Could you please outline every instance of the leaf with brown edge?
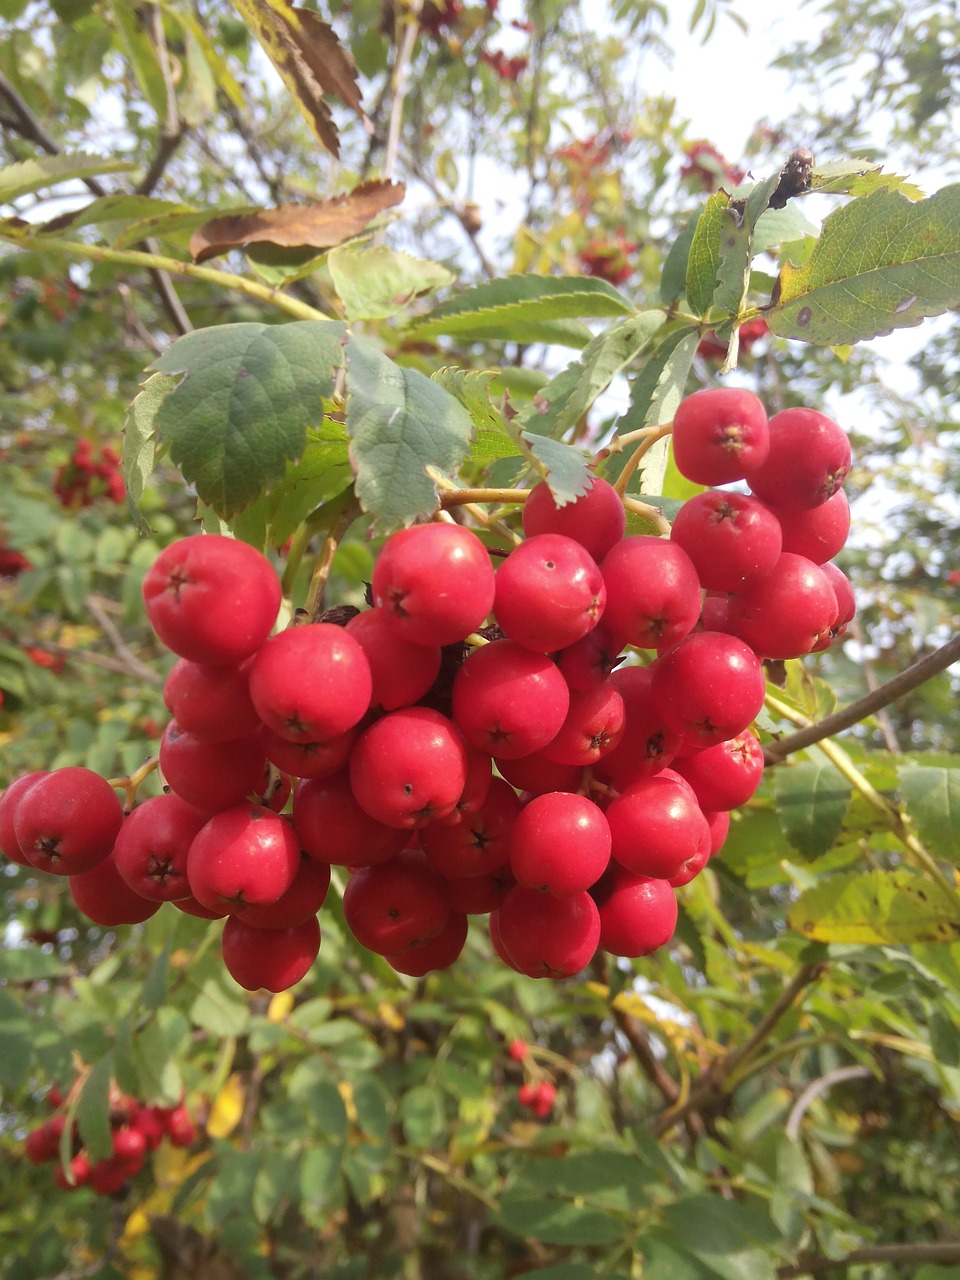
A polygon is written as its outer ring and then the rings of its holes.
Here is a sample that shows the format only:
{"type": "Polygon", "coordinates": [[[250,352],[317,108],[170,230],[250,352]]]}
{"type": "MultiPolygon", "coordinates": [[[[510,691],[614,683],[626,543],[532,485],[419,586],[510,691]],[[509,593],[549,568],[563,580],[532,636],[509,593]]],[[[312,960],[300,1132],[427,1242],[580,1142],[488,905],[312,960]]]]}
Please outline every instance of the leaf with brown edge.
{"type": "Polygon", "coordinates": [[[335,247],[359,233],[382,211],[401,203],[405,194],[405,184],[374,180],[362,184],[350,192],[316,204],[290,205],[215,218],[197,229],[191,237],[189,249],[194,261],[199,263],[240,246],[253,243],[267,243],[285,248],[308,247],[321,250],[335,247]]]}
{"type": "Polygon", "coordinates": [[[369,128],[368,119],[362,108],[360,91],[357,84],[357,68],[351,55],[342,47],[334,30],[312,11],[291,6],[288,0],[233,0],[234,6],[256,36],[293,96],[301,112],[317,138],[335,157],[339,157],[339,133],[324,95],[332,94],[358,113],[369,128]]]}

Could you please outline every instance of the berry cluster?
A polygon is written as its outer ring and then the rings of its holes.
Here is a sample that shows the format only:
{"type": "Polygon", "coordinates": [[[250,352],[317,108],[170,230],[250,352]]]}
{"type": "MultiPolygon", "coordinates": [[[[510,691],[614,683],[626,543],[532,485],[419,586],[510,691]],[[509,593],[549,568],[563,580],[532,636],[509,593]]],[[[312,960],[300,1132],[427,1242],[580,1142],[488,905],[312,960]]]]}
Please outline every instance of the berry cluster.
{"type": "MultiPolygon", "coordinates": [[[[124,1094],[112,1085],[110,1099],[111,1155],[93,1162],[82,1143],[74,1120],[70,1137],[71,1157],[66,1168],[59,1162],[54,1179],[61,1189],[71,1191],[87,1185],[98,1195],[116,1195],[142,1168],[148,1153],[158,1148],[164,1137],[175,1147],[189,1147],[196,1140],[197,1130],[184,1103],[169,1107],[146,1105],[124,1094]]],[[[26,1135],[24,1153],[29,1161],[36,1164],[59,1161],[63,1136],[68,1123],[67,1102],[59,1090],[53,1089],[47,1097],[57,1113],[26,1135]]]]}
{"type": "Polygon", "coordinates": [[[0,578],[15,579],[21,573],[32,569],[31,563],[23,553],[12,548],[5,544],[0,544],[0,578]]]}
{"type": "Polygon", "coordinates": [[[144,920],[167,901],[195,916],[226,919],[221,947],[226,968],[243,987],[282,990],[303,978],[321,946],[317,917],[335,866],[349,869],[342,911],[356,939],[401,972],[417,976],[452,965],[465,943],[469,914],[488,914],[491,945],[508,966],[529,976],[559,978],[579,973],[599,949],[625,958],[647,955],[671,940],[677,917],[675,890],[696,876],[725,840],[731,812],[749,799],[762,777],[763,753],[750,727],[765,699],[762,659],[793,657],[829,645],[853,615],[850,584],[828,560],[844,542],[850,515],[840,485],[851,459],[842,429],[819,412],[792,408],[768,420],[759,399],[742,390],[699,391],[681,404],[673,426],[676,464],[691,481],[717,486],[748,479],[754,494],[712,488],[683,504],[669,539],[625,533],[625,509],[615,488],[596,477],[583,497],[558,508],[545,482],[533,488],[523,508],[524,539],[494,567],[484,542],[461,524],[438,522],[407,528],[386,540],[372,569],[372,608],[295,625],[273,636],[281,585],[269,560],[244,543],[213,535],[191,536],[163,550],[143,581],[147,613],[160,640],[178,656],[163,691],[172,719],[163,733],[158,763],[169,790],[125,814],[110,784],[82,767],[25,775],[0,798],[0,849],[13,859],[69,878],[74,901],[91,919],[106,926],[144,920]]]}
{"type": "Polygon", "coordinates": [[[120,468],[120,459],[115,450],[108,446],[101,447],[99,461],[95,461],[93,441],[83,436],[77,441],[73,454],[66,464],[58,469],[54,479],[53,490],[62,506],[72,509],[88,507],[99,497],[105,497],[110,501],[118,504],[124,502],[125,488],[120,468]]]}
{"type": "Polygon", "coordinates": [[[534,1056],[529,1046],[523,1040],[513,1040],[508,1047],[508,1054],[511,1060],[523,1065],[525,1078],[524,1083],[519,1086],[517,1092],[517,1100],[521,1106],[532,1112],[538,1119],[544,1119],[551,1115],[557,1096],[557,1089],[542,1067],[534,1061],[534,1056]]]}

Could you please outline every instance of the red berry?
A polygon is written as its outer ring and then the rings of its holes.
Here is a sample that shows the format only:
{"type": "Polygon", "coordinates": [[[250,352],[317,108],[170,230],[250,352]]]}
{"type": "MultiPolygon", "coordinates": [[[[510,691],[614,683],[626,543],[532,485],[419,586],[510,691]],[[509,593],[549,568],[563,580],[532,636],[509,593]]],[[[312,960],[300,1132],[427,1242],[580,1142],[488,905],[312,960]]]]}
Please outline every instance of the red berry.
{"type": "Polygon", "coordinates": [[[607,590],[607,604],[603,620],[618,642],[629,643],[642,648],[664,648],[675,643],[692,630],[700,615],[700,584],[695,567],[687,554],[676,544],[649,535],[634,535],[621,540],[605,558],[601,567],[607,590]]]}
{"type": "Polygon", "coordinates": [[[507,866],[503,866],[491,874],[482,876],[449,878],[446,883],[451,908],[453,912],[465,914],[486,914],[498,907],[515,881],[507,866]]]}
{"type": "Polygon", "coordinates": [[[295,876],[288,889],[274,903],[257,905],[242,903],[232,907],[230,915],[259,929],[281,929],[296,926],[317,915],[325,900],[329,887],[331,875],[329,866],[305,855],[300,860],[295,876]]]}
{"type": "Polygon", "coordinates": [[[466,915],[452,910],[446,924],[439,934],[425,943],[407,949],[401,952],[385,955],[387,962],[397,971],[409,976],[420,977],[429,972],[445,970],[453,964],[461,953],[467,937],[468,923],[466,915]]]}
{"type": "Polygon", "coordinates": [[[661,774],[640,780],[609,805],[605,811],[611,837],[612,857],[632,874],[667,880],[677,874],[686,861],[710,841],[709,829],[692,791],[686,783],[665,777],[661,774]]]}
{"type": "Polygon", "coordinates": [[[343,911],[348,926],[359,942],[370,950],[383,955],[396,955],[436,938],[444,928],[450,914],[449,900],[444,880],[419,853],[409,850],[386,863],[357,871],[347,884],[343,897],[343,911]]]}
{"type": "Polygon", "coordinates": [[[370,667],[363,649],[356,639],[343,628],[329,623],[314,623],[290,628],[273,637],[264,644],[254,660],[250,675],[250,694],[259,715],[265,724],[281,737],[294,741],[321,742],[339,737],[359,722],[369,708],[372,685],[370,667]]]}
{"type": "Polygon", "coordinates": [[[592,766],[617,747],[625,731],[625,712],[623,699],[615,686],[610,681],[589,690],[571,692],[569,709],[563,725],[552,740],[542,751],[546,758],[565,765],[592,766]]]}
{"type": "Polygon", "coordinates": [[[240,664],[211,665],[196,663],[182,657],[175,663],[164,684],[163,694],[166,707],[182,729],[203,740],[217,742],[250,736],[259,728],[260,721],[249,694],[250,659],[240,664]]]}
{"type": "Polygon", "coordinates": [[[389,826],[408,828],[421,827],[452,812],[463,790],[466,779],[466,750],[454,725],[442,714],[429,708],[416,706],[389,713],[362,733],[352,751],[349,765],[350,783],[358,803],[372,818],[389,826]]]}
{"type": "Polygon", "coordinates": [[[265,989],[275,993],[288,989],[301,980],[312,966],[319,952],[321,937],[317,916],[312,916],[301,924],[281,929],[258,929],[232,916],[226,922],[221,943],[221,949],[225,967],[236,982],[247,990],[265,989]]]}
{"type": "Polygon", "coordinates": [[[651,690],[654,702],[665,722],[691,746],[706,747],[735,736],[751,723],[763,705],[765,682],[761,666],[753,650],[740,639],[720,633],[703,631],[687,637],[652,664],[651,690]]]}
{"type": "Polygon", "coordinates": [[[197,1137],[197,1130],[186,1107],[181,1104],[168,1112],[165,1119],[166,1132],[172,1145],[179,1147],[191,1146],[197,1137]]]}
{"type": "Polygon", "coordinates": [[[675,761],[673,768],[691,784],[703,811],[731,810],[739,808],[753,795],[760,783],[764,767],[763,751],[757,738],[746,730],[732,738],[705,749],[694,752],[675,761]]]}
{"type": "Polygon", "coordinates": [[[288,820],[261,806],[241,805],[213,816],[193,840],[187,857],[187,873],[192,893],[201,904],[213,910],[231,909],[236,905],[259,905],[275,903],[290,888],[300,864],[300,847],[294,828],[288,820]]]}
{"type": "Polygon", "coordinates": [[[399,636],[411,642],[433,646],[450,644],[464,639],[482,624],[493,604],[495,582],[487,551],[475,534],[457,524],[436,523],[416,526],[392,535],[383,546],[374,565],[372,584],[374,604],[386,610],[399,636]]]}
{"type": "Polygon", "coordinates": [[[613,863],[610,870],[593,892],[599,908],[601,949],[613,955],[634,958],[651,954],[669,942],[675,930],[678,913],[676,896],[672,888],[665,880],[636,875],[613,863]]]}
{"type": "Polygon", "coordinates": [[[491,915],[491,930],[496,929],[500,942],[512,966],[531,977],[565,978],[580,972],[591,960],[598,946],[600,927],[596,906],[587,892],[568,897],[558,898],[518,885],[509,891],[500,906],[491,915]]]}
{"type": "Polygon", "coordinates": [[[321,862],[345,866],[371,866],[388,860],[397,854],[406,844],[410,832],[377,821],[362,809],[354,796],[346,771],[330,777],[304,780],[294,790],[293,821],[301,847],[310,856],[321,862]]]}
{"type": "Polygon", "coordinates": [[[104,927],[141,923],[159,911],[160,901],[148,899],[133,890],[120,875],[114,857],[110,855],[91,869],[71,876],[68,881],[71,896],[75,904],[88,919],[104,927]]]}
{"type": "Polygon", "coordinates": [[[48,771],[33,771],[15,779],[0,796],[0,852],[10,860],[24,866],[32,865],[21,847],[15,831],[15,815],[21,799],[34,784],[48,775],[48,771]]]}
{"type": "Polygon", "coordinates": [[[267,761],[259,738],[255,736],[224,742],[208,742],[185,731],[174,721],[170,721],[164,732],[159,749],[160,769],[167,783],[182,800],[208,814],[218,812],[239,804],[258,788],[267,761]]]}
{"type": "Polygon", "coordinates": [[[564,899],[583,892],[599,879],[609,862],[611,847],[610,827],[604,814],[593,802],[583,796],[561,792],[552,792],[534,798],[523,808],[514,824],[510,839],[510,867],[519,884],[564,899]]]}
{"type": "Polygon", "coordinates": [[[542,534],[529,539],[513,550],[497,571],[494,611],[498,624],[509,639],[527,649],[544,654],[570,646],[597,625],[606,603],[606,588],[597,563],[580,543],[558,534],[542,534]]]}
{"type": "Polygon", "coordinates": [[[125,819],[114,848],[113,857],[117,872],[132,890],[143,898],[159,902],[188,897],[191,893],[186,873],[187,855],[192,841],[211,816],[190,805],[175,794],[166,794],[146,800],[125,819]]]}
{"type": "Polygon", "coordinates": [[[431,688],[440,670],[441,652],[439,645],[411,643],[400,636],[395,622],[384,609],[375,608],[359,613],[347,623],[346,630],[362,647],[370,667],[372,678],[371,705],[388,711],[415,704],[431,688]]]}
{"type": "Polygon", "coordinates": [[[720,485],[741,479],[753,472],[766,460],[769,447],[769,432],[766,413],[760,400],[749,391],[735,388],[708,388],[694,393],[683,400],[676,411],[673,426],[673,446],[675,462],[682,475],[696,483],[712,486],[720,485]]]}
{"type": "Polygon", "coordinates": [[[512,759],[529,755],[547,745],[563,725],[569,706],[569,690],[556,664],[544,655],[534,653],[507,640],[500,640],[474,650],[463,664],[454,681],[452,699],[453,719],[468,744],[497,758],[512,759]]]}
{"type": "Polygon", "coordinates": [[[732,597],[728,614],[731,627],[756,653],[768,658],[781,659],[793,658],[811,651],[821,638],[836,624],[839,612],[836,595],[828,578],[819,566],[801,556],[784,551],[771,573],[748,589],[732,597]]]}
{"type": "Polygon", "coordinates": [[[323,778],[338,773],[346,764],[357,735],[356,727],[324,742],[292,742],[262,724],[258,735],[269,762],[286,774],[299,778],[323,778]]]}
{"type": "Polygon", "coordinates": [[[485,801],[462,821],[454,825],[434,823],[423,829],[420,836],[421,846],[429,862],[446,878],[456,878],[490,874],[508,862],[511,833],[523,806],[512,787],[500,779],[490,779],[485,801]]]}
{"type": "Polygon", "coordinates": [[[623,697],[625,717],[624,731],[617,746],[597,762],[597,775],[613,784],[621,792],[633,781],[656,773],[671,762],[683,742],[678,732],[668,727],[654,702],[651,689],[653,669],[631,665],[619,668],[610,676],[610,682],[623,697]]]}
{"type": "Polygon", "coordinates": [[[671,540],[686,551],[695,566],[701,585],[708,590],[735,591],[771,572],[780,554],[782,538],[780,524],[775,514],[758,500],[743,494],[708,490],[688,500],[678,511],[671,530],[671,540]]]}
{"type": "Polygon", "coordinates": [[[832,559],[843,548],[850,530],[851,519],[849,502],[843,489],[838,489],[827,501],[813,508],[797,508],[773,509],[782,529],[782,550],[800,555],[820,565],[832,559]]]}
{"type": "Polygon", "coordinates": [[[122,805],[112,787],[99,775],[84,767],[67,767],[49,773],[24,790],[17,801],[14,822],[14,835],[30,865],[59,875],[71,875],[90,869],[109,855],[123,821],[122,805]]]}
{"type": "Polygon", "coordinates": [[[527,1057],[529,1050],[525,1041],[517,1039],[510,1042],[508,1049],[508,1055],[513,1061],[520,1062],[527,1057]]]}
{"type": "Polygon", "coordinates": [[[143,595],[149,619],[160,640],[172,651],[197,663],[226,664],[239,662],[256,652],[270,633],[280,605],[281,593],[279,580],[268,560],[257,550],[243,542],[218,535],[206,534],[183,538],[162,551],[144,578],[143,595]]]}
{"type": "Polygon", "coordinates": [[[548,485],[544,480],[535,485],[523,507],[522,520],[524,535],[529,538],[542,534],[559,534],[578,541],[598,563],[623,536],[626,522],[624,507],[615,489],[606,481],[598,477],[593,477],[585,494],[570,502],[558,506],[548,485]]]}
{"type": "Polygon", "coordinates": [[[811,508],[826,502],[841,486],[851,466],[851,452],[849,442],[842,428],[826,415],[808,408],[791,408],[777,414],[769,421],[769,453],[761,465],[752,464],[745,474],[753,493],[775,508],[811,508]]]}

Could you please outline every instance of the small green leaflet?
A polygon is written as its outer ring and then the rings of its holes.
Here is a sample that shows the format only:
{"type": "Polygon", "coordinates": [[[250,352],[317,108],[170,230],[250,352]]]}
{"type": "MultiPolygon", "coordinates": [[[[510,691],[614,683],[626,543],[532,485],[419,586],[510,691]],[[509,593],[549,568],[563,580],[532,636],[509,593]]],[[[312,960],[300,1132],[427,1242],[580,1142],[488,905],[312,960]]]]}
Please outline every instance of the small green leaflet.
{"type": "Polygon", "coordinates": [[[151,367],[152,371],[183,377],[150,415],[155,436],[168,445],[171,457],[203,501],[225,520],[234,517],[285,477],[288,462],[302,456],[308,426],[318,427],[324,416],[324,399],[333,394],[335,371],[342,362],[344,326],[334,322],[299,321],[273,325],[247,323],[210,327],[179,338],[151,367]]]}
{"type": "Polygon", "coordinates": [[[667,254],[662,270],[660,284],[660,301],[667,306],[671,306],[684,294],[691,245],[702,210],[697,210],[681,230],[667,254]]]}
{"type": "Polygon", "coordinates": [[[819,345],[851,344],[912,325],[960,306],[960,184],[952,184],[927,199],[914,202],[898,191],[879,189],[834,211],[824,221],[821,235],[808,260],[800,267],[785,262],[780,274],[775,304],[764,314],[773,333],[819,345]]]}
{"type": "Polygon", "coordinates": [[[95,1064],[84,1082],[77,1109],[76,1116],[80,1137],[93,1159],[108,1157],[112,1150],[111,1129],[109,1115],[109,1090],[114,1068],[114,1057],[112,1051],[95,1064]]]}
{"type": "Polygon", "coordinates": [[[348,321],[386,318],[403,310],[415,299],[453,284],[455,275],[442,266],[378,244],[367,248],[348,243],[331,250],[327,258],[327,264],[348,321]]]}
{"type": "Polygon", "coordinates": [[[837,771],[832,764],[815,761],[805,761],[795,765],[782,766],[775,774],[775,793],[777,813],[788,841],[799,852],[810,859],[827,852],[839,834],[852,791],[850,784],[837,771]]]}
{"type": "Polygon", "coordinates": [[[900,771],[900,788],[902,801],[922,841],[934,855],[955,864],[960,864],[960,768],[929,767],[908,763],[900,771]]]}
{"type": "Polygon", "coordinates": [[[557,506],[562,507],[586,493],[591,481],[590,461],[577,447],[526,431],[521,436],[544,470],[544,477],[557,506]]]}
{"type": "Polygon", "coordinates": [[[140,513],[139,506],[147,481],[155,468],[158,442],[156,438],[155,423],[156,414],[163,402],[177,387],[177,379],[168,375],[156,373],[149,378],[131,405],[124,426],[122,435],[121,462],[128,506],[139,532],[144,535],[149,532],[149,526],[140,513]]]}
{"type": "Polygon", "coordinates": [[[25,195],[71,180],[87,178],[106,173],[127,172],[137,167],[133,164],[122,160],[104,158],[84,153],[71,154],[44,155],[10,165],[0,169],[0,204],[5,204],[25,195]]]}
{"type": "Polygon", "coordinates": [[[714,305],[728,312],[734,317],[739,314],[743,306],[748,286],[755,228],[762,214],[767,210],[771,198],[779,185],[782,173],[777,173],[756,185],[745,200],[732,200],[723,212],[720,230],[720,264],[717,275],[717,286],[712,299],[714,305]]]}
{"type": "Polygon", "coordinates": [[[490,392],[491,383],[500,375],[498,370],[482,370],[470,371],[444,366],[432,374],[431,379],[459,400],[470,415],[474,426],[473,440],[470,452],[471,460],[486,465],[501,458],[522,456],[522,451],[507,430],[502,417],[493,404],[490,392]]]}
{"type": "Polygon", "coordinates": [[[854,157],[850,159],[842,159],[814,166],[809,190],[814,193],[864,195],[881,188],[900,190],[911,199],[921,199],[924,193],[907,179],[898,175],[882,173],[882,163],[854,157]]]}
{"type": "Polygon", "coordinates": [[[437,489],[425,470],[430,466],[449,472],[456,471],[469,449],[472,422],[464,406],[438,384],[417,371],[394,364],[370,342],[351,338],[346,347],[348,399],[347,420],[351,460],[356,473],[356,492],[363,509],[374,515],[383,531],[411,524],[417,517],[431,515],[437,504],[437,489]]]}
{"type": "Polygon", "coordinates": [[[873,871],[830,876],[802,894],[788,914],[790,927],[812,939],[827,942],[862,944],[905,944],[921,942],[952,942],[960,937],[960,897],[907,867],[890,871],[873,871]]]}
{"type": "Polygon", "coordinates": [[[510,276],[474,287],[443,303],[415,326],[416,335],[426,337],[438,334],[457,334],[479,338],[496,337],[527,341],[557,342],[566,345],[584,346],[593,337],[585,326],[578,324],[571,330],[570,321],[630,314],[633,308],[625,296],[604,281],[590,277],[557,277],[531,275],[510,276]]]}
{"type": "Polygon", "coordinates": [[[720,240],[724,223],[724,214],[729,204],[729,197],[722,189],[709,197],[694,230],[687,263],[685,289],[687,300],[692,311],[698,315],[703,315],[710,307],[717,285],[717,277],[721,263],[720,240]]]}
{"type": "Polygon", "coordinates": [[[38,228],[38,234],[60,232],[67,229],[75,231],[87,226],[109,227],[114,235],[122,234],[134,223],[148,217],[154,217],[165,214],[189,214],[197,212],[191,206],[152,197],[129,194],[117,194],[97,198],[79,209],[52,219],[38,228]]]}

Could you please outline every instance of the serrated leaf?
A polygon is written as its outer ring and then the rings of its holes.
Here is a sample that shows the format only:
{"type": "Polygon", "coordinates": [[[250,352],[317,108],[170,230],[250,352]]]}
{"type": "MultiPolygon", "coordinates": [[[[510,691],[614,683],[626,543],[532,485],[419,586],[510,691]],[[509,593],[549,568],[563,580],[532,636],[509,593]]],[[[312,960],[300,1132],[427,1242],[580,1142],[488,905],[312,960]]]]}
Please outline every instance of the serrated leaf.
{"type": "Polygon", "coordinates": [[[754,233],[758,220],[767,209],[771,198],[779,185],[783,170],[756,184],[745,199],[731,200],[722,215],[720,243],[720,263],[717,273],[717,286],[713,296],[713,305],[736,315],[740,313],[745,300],[749,282],[754,233]]]}
{"type": "Polygon", "coordinates": [[[851,786],[831,764],[817,761],[806,761],[778,769],[775,776],[775,793],[777,813],[787,839],[792,846],[807,858],[815,858],[829,849],[839,834],[852,791],[851,786]]]}
{"type": "Polygon", "coordinates": [[[501,458],[521,456],[522,451],[506,429],[503,419],[493,403],[490,392],[491,384],[499,375],[497,370],[467,370],[451,367],[443,367],[431,374],[431,379],[459,400],[470,415],[474,427],[470,455],[471,460],[485,465],[501,458]]]}
{"type": "Polygon", "coordinates": [[[6,204],[22,196],[69,181],[107,173],[128,172],[137,166],[125,161],[105,158],[84,153],[41,156],[0,168],[0,204],[6,204]]]}
{"type": "Polygon", "coordinates": [[[139,511],[139,505],[148,479],[155,467],[157,448],[155,419],[162,402],[177,388],[178,380],[168,375],[156,373],[149,378],[130,406],[122,431],[121,464],[128,506],[139,532],[146,535],[151,529],[139,511]]]}
{"type": "Polygon", "coordinates": [[[684,294],[691,244],[703,209],[697,211],[685,224],[668,252],[662,269],[659,292],[660,302],[669,307],[684,294]]]}
{"type": "Polygon", "coordinates": [[[429,515],[436,507],[438,490],[425,471],[431,465],[453,473],[468,453],[472,422],[462,405],[433,381],[417,371],[394,364],[371,343],[351,338],[346,348],[348,398],[347,421],[351,460],[356,473],[356,492],[364,510],[374,515],[384,530],[408,525],[419,516],[429,515]]]}
{"type": "Polygon", "coordinates": [[[312,511],[324,502],[342,492],[353,482],[353,472],[350,465],[347,433],[343,424],[328,418],[319,427],[308,431],[305,451],[298,461],[289,463],[283,481],[267,495],[265,516],[269,545],[280,547],[312,511]]]}
{"type": "MultiPolygon", "coordinates": [[[[754,233],[753,250],[755,255],[777,249],[783,244],[819,235],[820,227],[808,219],[796,201],[792,201],[780,209],[766,209],[758,220],[754,233]]],[[[754,287],[757,287],[756,273],[754,273],[754,287]]]]}
{"type": "Polygon", "coordinates": [[[833,212],[824,220],[822,233],[808,260],[800,267],[785,262],[779,277],[779,293],[774,306],[764,313],[772,333],[820,345],[853,343],[907,327],[960,306],[960,184],[952,184],[925,200],[913,202],[900,192],[880,189],[833,212]]]}
{"type": "Polygon", "coordinates": [[[900,190],[911,199],[921,199],[924,193],[906,178],[893,174],[883,174],[881,163],[855,157],[815,165],[811,176],[810,193],[864,195],[881,188],[900,190]]]}
{"type": "MultiPolygon", "coordinates": [[[[514,275],[477,286],[444,303],[415,325],[414,330],[419,337],[440,334],[477,335],[481,337],[506,337],[526,341],[537,341],[536,334],[543,334],[542,341],[562,341],[551,336],[556,322],[630,314],[634,308],[620,292],[604,281],[590,277],[561,277],[529,275],[514,275]]],[[[587,342],[593,336],[585,329],[587,342]]]]}
{"type": "Polygon", "coordinates": [[[523,432],[522,437],[544,469],[544,477],[557,506],[561,507],[586,493],[592,481],[589,459],[577,447],[529,432],[523,432]]]}
{"type": "Polygon", "coordinates": [[[900,770],[900,788],[902,800],[920,838],[934,855],[956,864],[960,863],[960,767],[950,768],[921,766],[908,761],[900,770]]]}
{"type": "Polygon", "coordinates": [[[135,222],[150,217],[179,214],[192,214],[198,211],[188,205],[152,197],[133,194],[117,194],[97,198],[79,209],[56,217],[44,223],[37,230],[40,235],[60,232],[67,229],[74,230],[89,226],[108,227],[114,230],[114,234],[120,234],[135,222]]]}
{"type": "Polygon", "coordinates": [[[446,1126],[442,1098],[435,1087],[423,1085],[412,1088],[401,1096],[398,1111],[407,1141],[415,1147],[427,1147],[442,1138],[446,1126]]]}
{"type": "Polygon", "coordinates": [[[698,315],[704,314],[710,306],[717,284],[718,271],[721,264],[721,239],[724,223],[724,215],[729,203],[729,196],[722,190],[714,193],[707,200],[695,228],[688,257],[685,287],[686,297],[691,310],[698,315]]]}
{"type": "Polygon", "coordinates": [[[802,894],[787,915],[790,927],[812,939],[825,942],[867,944],[906,944],[924,942],[950,942],[960,938],[960,897],[905,867],[890,871],[872,871],[831,876],[802,894]]]}
{"type": "Polygon", "coordinates": [[[183,377],[152,414],[154,431],[169,446],[171,457],[188,481],[195,484],[199,497],[223,518],[230,519],[283,479],[288,462],[303,455],[307,426],[317,426],[323,419],[323,401],[333,393],[334,371],[341,363],[344,326],[335,322],[298,321],[276,325],[249,323],[210,327],[179,338],[152,366],[150,370],[183,377]]]}
{"type": "Polygon", "coordinates": [[[524,423],[539,434],[560,436],[579,421],[614,378],[631,364],[649,344],[666,319],[665,312],[652,310],[621,320],[593,339],[585,349],[579,361],[574,362],[546,386],[523,417],[524,423]]]}
{"type": "Polygon", "coordinates": [[[291,205],[218,216],[199,227],[191,237],[189,249],[195,262],[200,263],[243,245],[264,243],[285,248],[311,247],[315,249],[333,248],[363,230],[381,212],[402,202],[406,189],[404,184],[372,180],[360,184],[351,191],[322,202],[291,205]]]}
{"type": "MultiPolygon", "coordinates": [[[[111,241],[113,248],[124,248],[152,237],[166,237],[190,232],[211,220],[211,209],[194,211],[178,211],[158,212],[134,222],[119,233],[115,233],[111,241]]],[[[246,205],[240,208],[232,207],[221,212],[225,214],[237,214],[251,211],[246,205]]]]}
{"type": "Polygon", "coordinates": [[[112,1142],[109,1109],[109,1093],[114,1064],[113,1053],[109,1052],[94,1065],[84,1083],[77,1108],[76,1116],[80,1137],[93,1159],[105,1158],[112,1153],[112,1142]]]}
{"type": "Polygon", "coordinates": [[[369,247],[342,245],[328,254],[327,263],[335,288],[343,304],[348,321],[386,318],[402,311],[414,300],[451,285],[455,279],[454,274],[439,264],[379,245],[369,247]]]}
{"type": "Polygon", "coordinates": [[[339,135],[325,95],[331,92],[366,121],[357,80],[357,70],[352,55],[341,46],[334,30],[313,11],[292,6],[287,0],[233,0],[234,6],[257,38],[286,85],[303,116],[319,141],[335,156],[339,156],[339,135]]]}

